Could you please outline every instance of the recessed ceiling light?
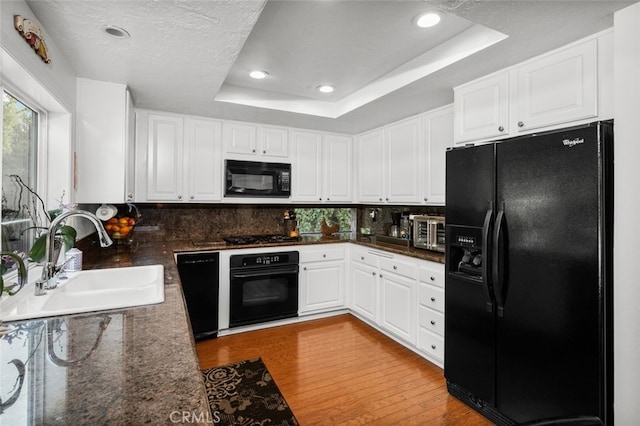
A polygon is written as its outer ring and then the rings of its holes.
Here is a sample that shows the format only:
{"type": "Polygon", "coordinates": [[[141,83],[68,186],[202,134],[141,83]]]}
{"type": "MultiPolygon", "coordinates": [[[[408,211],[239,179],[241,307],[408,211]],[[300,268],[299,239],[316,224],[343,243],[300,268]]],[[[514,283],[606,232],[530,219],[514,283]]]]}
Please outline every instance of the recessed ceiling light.
{"type": "Polygon", "coordinates": [[[128,38],[130,37],[130,33],[124,29],[120,27],[113,25],[108,25],[104,27],[103,26],[103,31],[108,35],[114,38],[123,39],[128,38]]]}
{"type": "Polygon", "coordinates": [[[263,79],[267,77],[268,75],[269,74],[265,71],[259,70],[255,70],[250,72],[250,77],[256,79],[263,79]]]}
{"type": "Polygon", "coordinates": [[[417,16],[415,20],[416,25],[421,28],[428,28],[432,27],[436,25],[440,22],[442,18],[438,13],[434,12],[427,12],[417,16]]]}
{"type": "Polygon", "coordinates": [[[330,85],[321,85],[317,87],[318,90],[323,93],[330,93],[334,91],[334,87],[330,85]]]}

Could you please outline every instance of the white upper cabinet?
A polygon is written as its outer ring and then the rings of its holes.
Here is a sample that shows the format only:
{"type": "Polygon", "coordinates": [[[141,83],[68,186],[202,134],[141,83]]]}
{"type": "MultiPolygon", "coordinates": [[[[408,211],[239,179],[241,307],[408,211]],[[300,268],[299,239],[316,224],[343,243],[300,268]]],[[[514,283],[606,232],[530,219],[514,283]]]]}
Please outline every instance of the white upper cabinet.
{"type": "MultiPolygon", "coordinates": [[[[454,139],[456,143],[494,139],[514,136],[544,128],[551,128],[575,122],[592,120],[598,116],[598,56],[606,57],[610,37],[606,34],[582,41],[533,59],[508,69],[454,88],[454,139]],[[599,53],[599,44],[604,46],[599,53]]],[[[603,72],[603,78],[612,78],[607,73],[608,67],[600,67],[603,72]]],[[[611,95],[605,92],[599,91],[603,98],[611,95]]]]}
{"type": "Polygon", "coordinates": [[[259,126],[258,131],[258,146],[262,155],[275,157],[288,158],[289,156],[289,152],[288,129],[286,128],[267,126],[259,126]]]}
{"type": "Polygon", "coordinates": [[[180,201],[184,198],[183,188],[184,159],[183,155],[184,143],[184,121],[183,117],[162,114],[150,113],[148,117],[147,162],[147,201],[180,201]]]}
{"type": "Polygon", "coordinates": [[[135,160],[131,150],[134,146],[134,139],[132,134],[134,127],[134,111],[131,97],[125,85],[78,78],[77,83],[76,150],[76,174],[77,184],[75,201],[79,203],[123,203],[134,199],[132,168],[135,160]]]}
{"type": "Polygon", "coordinates": [[[461,142],[501,136],[509,133],[509,72],[502,72],[456,88],[454,94],[454,103],[455,117],[454,138],[456,142],[461,142]]]}
{"type": "Polygon", "coordinates": [[[292,201],[302,201],[317,202],[321,201],[322,195],[322,133],[293,130],[291,133],[291,138],[293,146],[292,177],[292,201]]]}
{"type": "Polygon", "coordinates": [[[385,129],[385,133],[387,177],[386,181],[387,185],[385,200],[391,203],[415,203],[420,201],[420,177],[421,137],[421,125],[420,118],[413,118],[390,126],[385,129]]]}
{"type": "Polygon", "coordinates": [[[383,172],[384,160],[384,131],[380,129],[359,136],[357,140],[357,160],[358,179],[357,183],[358,193],[358,201],[364,203],[377,203],[384,202],[384,176],[383,172]]]}
{"type": "Polygon", "coordinates": [[[233,158],[254,161],[271,161],[262,157],[274,157],[274,160],[289,158],[288,129],[279,127],[271,126],[258,125],[250,123],[232,122],[223,122],[223,130],[224,150],[226,158],[233,158]]]}
{"type": "Polygon", "coordinates": [[[352,153],[353,138],[349,136],[330,134],[326,134],[323,145],[323,201],[341,203],[349,203],[353,201],[352,194],[352,153]]]}
{"type": "Polygon", "coordinates": [[[224,122],[223,127],[224,153],[253,155],[257,155],[257,125],[246,123],[224,122]]]}
{"type": "Polygon", "coordinates": [[[138,139],[147,142],[138,146],[137,155],[140,160],[137,164],[137,186],[146,188],[146,193],[140,192],[139,201],[194,202],[221,201],[222,183],[221,138],[222,126],[220,122],[214,120],[151,112],[139,112],[138,117],[138,139]]]}
{"type": "Polygon", "coordinates": [[[431,112],[423,116],[425,153],[423,157],[424,162],[421,171],[423,175],[423,183],[422,187],[423,195],[423,203],[432,205],[444,205],[445,200],[446,172],[445,174],[446,158],[445,159],[446,148],[454,146],[453,137],[454,127],[453,120],[453,105],[448,106],[431,112]]]}
{"type": "Polygon", "coordinates": [[[352,138],[348,136],[298,130],[292,130],[291,135],[293,150],[292,170],[293,175],[292,188],[292,202],[312,202],[349,203],[353,201],[351,187],[352,138]]]}
{"type": "Polygon", "coordinates": [[[222,184],[221,149],[221,122],[205,119],[196,119],[186,118],[186,145],[188,189],[187,193],[189,201],[221,201],[222,184]]]}
{"type": "Polygon", "coordinates": [[[593,39],[564,50],[548,55],[543,56],[516,69],[518,89],[516,123],[518,131],[525,131],[550,125],[588,118],[596,117],[597,113],[596,105],[597,97],[597,41],[593,39]]]}
{"type": "Polygon", "coordinates": [[[367,133],[358,137],[358,201],[366,203],[416,203],[420,201],[420,177],[421,129],[420,118],[416,117],[393,124],[382,129],[367,133]]]}

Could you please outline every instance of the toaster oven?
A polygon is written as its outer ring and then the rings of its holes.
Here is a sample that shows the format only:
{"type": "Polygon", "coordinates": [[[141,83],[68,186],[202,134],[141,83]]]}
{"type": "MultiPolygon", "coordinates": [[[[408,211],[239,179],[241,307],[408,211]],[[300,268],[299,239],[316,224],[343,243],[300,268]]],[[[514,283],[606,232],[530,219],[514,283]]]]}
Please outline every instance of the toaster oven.
{"type": "Polygon", "coordinates": [[[413,215],[413,246],[417,248],[431,250],[441,252],[445,252],[445,218],[441,216],[417,215],[413,215]]]}

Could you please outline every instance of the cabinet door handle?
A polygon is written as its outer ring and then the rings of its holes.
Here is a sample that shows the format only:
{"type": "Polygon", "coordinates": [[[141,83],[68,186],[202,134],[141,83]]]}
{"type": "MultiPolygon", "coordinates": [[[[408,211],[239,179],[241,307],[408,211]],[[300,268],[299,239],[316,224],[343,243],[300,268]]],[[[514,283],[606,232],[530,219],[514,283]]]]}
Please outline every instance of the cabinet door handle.
{"type": "Polygon", "coordinates": [[[381,198],[379,198],[379,201],[381,202],[384,200],[381,198]]]}
{"type": "Polygon", "coordinates": [[[428,200],[428,198],[426,197],[423,199],[426,203],[428,200]]]}
{"type": "Polygon", "coordinates": [[[379,275],[381,279],[383,276],[382,274],[379,275]]]}
{"type": "Polygon", "coordinates": [[[190,198],[192,200],[196,199],[195,198],[194,195],[191,195],[190,198]]]}
{"type": "Polygon", "coordinates": [[[431,347],[434,351],[436,349],[436,345],[433,345],[432,343],[431,347]]]}
{"type": "Polygon", "coordinates": [[[266,150],[263,150],[262,153],[265,154],[266,154],[266,150]]]}
{"type": "Polygon", "coordinates": [[[384,199],[388,202],[389,200],[388,196],[387,198],[384,199]]]}
{"type": "Polygon", "coordinates": [[[394,265],[393,268],[395,270],[399,269],[398,268],[397,265],[394,265]]]}
{"type": "Polygon", "coordinates": [[[435,277],[433,276],[431,276],[430,279],[431,281],[435,281],[435,277]]]}
{"type": "Polygon", "coordinates": [[[376,274],[375,270],[373,273],[372,271],[372,275],[375,276],[376,274]]]}
{"type": "Polygon", "coordinates": [[[504,126],[499,126],[498,130],[500,131],[498,132],[503,132],[504,130],[504,126]]]}
{"type": "Polygon", "coordinates": [[[323,258],[326,258],[326,254],[323,254],[323,258]]]}
{"type": "Polygon", "coordinates": [[[361,260],[364,260],[365,259],[364,256],[361,256],[361,260]]]}
{"type": "Polygon", "coordinates": [[[325,200],[330,201],[330,199],[328,198],[325,200]]]}
{"type": "Polygon", "coordinates": [[[304,269],[302,270],[305,270],[306,272],[307,268],[306,266],[302,268],[304,269]]]}
{"type": "Polygon", "coordinates": [[[524,122],[520,121],[517,123],[518,127],[522,128],[523,126],[524,128],[524,122]]]}
{"type": "Polygon", "coordinates": [[[180,201],[182,199],[182,195],[178,195],[177,197],[180,201]]]}
{"type": "Polygon", "coordinates": [[[434,301],[435,303],[436,299],[435,297],[431,297],[430,299],[433,303],[434,301]]]}
{"type": "Polygon", "coordinates": [[[252,149],[252,153],[255,153],[257,151],[254,149],[252,149]]]}
{"type": "Polygon", "coordinates": [[[436,322],[432,320],[430,321],[431,325],[435,325],[436,323],[436,322]]]}

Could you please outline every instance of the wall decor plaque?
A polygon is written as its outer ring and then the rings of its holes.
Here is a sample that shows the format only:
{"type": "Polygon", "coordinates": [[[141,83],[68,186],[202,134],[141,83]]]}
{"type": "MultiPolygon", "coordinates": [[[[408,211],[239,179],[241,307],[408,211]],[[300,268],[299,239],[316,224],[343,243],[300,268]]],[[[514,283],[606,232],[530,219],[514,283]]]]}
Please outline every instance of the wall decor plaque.
{"type": "Polygon", "coordinates": [[[14,26],[18,32],[22,35],[25,40],[35,51],[38,56],[40,56],[43,61],[48,64],[51,62],[46,44],[42,35],[42,30],[36,22],[30,19],[26,19],[20,15],[14,15],[14,26]]]}

